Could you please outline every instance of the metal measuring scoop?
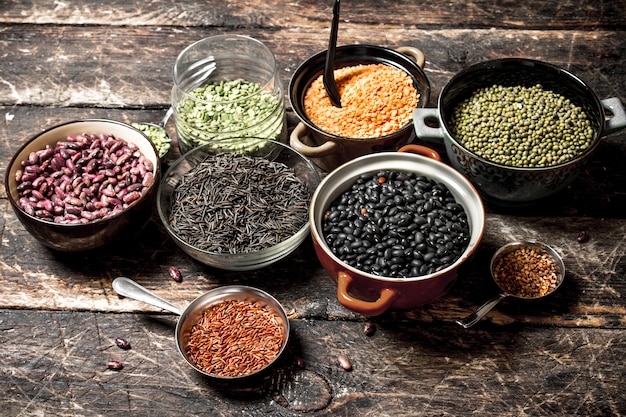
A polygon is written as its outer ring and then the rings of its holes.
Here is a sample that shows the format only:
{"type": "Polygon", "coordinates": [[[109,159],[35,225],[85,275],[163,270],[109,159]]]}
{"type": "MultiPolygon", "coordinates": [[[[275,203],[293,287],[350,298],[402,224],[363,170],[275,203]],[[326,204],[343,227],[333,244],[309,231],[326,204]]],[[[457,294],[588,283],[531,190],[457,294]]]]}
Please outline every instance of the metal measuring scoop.
{"type": "Polygon", "coordinates": [[[334,64],[335,54],[338,32],[338,28],[340,4],[340,0],[336,0],[333,9],[333,17],[331,27],[329,43],[326,56],[325,67],[323,75],[323,83],[333,106],[341,108],[341,98],[336,83],[334,75],[334,64]]]}
{"type": "Polygon", "coordinates": [[[500,293],[488,301],[480,307],[473,313],[462,319],[455,322],[465,328],[469,328],[478,322],[503,299],[508,296],[528,300],[541,298],[553,293],[563,282],[565,274],[565,268],[561,257],[549,246],[543,243],[534,241],[520,241],[507,244],[502,247],[493,255],[490,265],[490,270],[492,277],[500,289],[500,293]],[[520,248],[532,248],[541,254],[544,254],[550,257],[554,263],[557,276],[557,283],[547,293],[542,295],[533,297],[507,292],[498,281],[494,270],[499,260],[506,255],[520,248]]]}

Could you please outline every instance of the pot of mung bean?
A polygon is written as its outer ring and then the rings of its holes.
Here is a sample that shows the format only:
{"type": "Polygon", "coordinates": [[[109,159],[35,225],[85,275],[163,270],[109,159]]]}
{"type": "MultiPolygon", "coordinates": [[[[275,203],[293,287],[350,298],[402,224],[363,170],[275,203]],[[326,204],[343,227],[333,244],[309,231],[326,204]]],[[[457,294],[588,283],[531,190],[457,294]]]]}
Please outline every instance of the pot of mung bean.
{"type": "Polygon", "coordinates": [[[215,143],[223,139],[242,138],[240,148],[250,145],[245,138],[254,137],[286,142],[287,136],[284,95],[276,60],[271,50],[259,40],[242,35],[228,34],[209,37],[198,41],[185,48],[177,57],[173,71],[172,105],[179,146],[182,154],[200,145],[215,143]]]}
{"type": "Polygon", "coordinates": [[[324,170],[329,171],[356,157],[374,152],[393,151],[410,142],[414,136],[412,113],[415,108],[426,106],[430,96],[430,84],[423,70],[425,59],[423,52],[416,47],[402,46],[395,50],[371,45],[346,45],[337,47],[335,57],[335,76],[342,104],[340,108],[332,105],[323,85],[322,78],[325,63],[326,51],[319,52],[308,59],[297,68],[290,81],[289,98],[293,109],[300,121],[290,135],[290,145],[313,161],[324,170]]]}
{"type": "Polygon", "coordinates": [[[519,206],[534,204],[564,189],[575,180],[589,160],[602,137],[626,127],[626,114],[620,100],[616,98],[600,100],[586,83],[568,71],[552,64],[534,60],[518,58],[507,58],[487,61],[468,67],[454,76],[441,91],[437,108],[415,109],[414,124],[418,141],[443,143],[452,165],[466,176],[477,188],[486,201],[502,206],[519,206]]]}
{"type": "Polygon", "coordinates": [[[311,233],[317,257],[329,275],[337,284],[337,296],[340,303],[350,310],[369,316],[379,315],[388,310],[409,309],[430,303],[445,294],[456,279],[460,268],[474,253],[482,238],[485,225],[485,212],[481,198],[470,182],[458,172],[440,161],[439,153],[429,148],[409,143],[396,152],[383,152],[366,155],[353,159],[334,170],[323,179],[312,198],[310,212],[311,233]]]}

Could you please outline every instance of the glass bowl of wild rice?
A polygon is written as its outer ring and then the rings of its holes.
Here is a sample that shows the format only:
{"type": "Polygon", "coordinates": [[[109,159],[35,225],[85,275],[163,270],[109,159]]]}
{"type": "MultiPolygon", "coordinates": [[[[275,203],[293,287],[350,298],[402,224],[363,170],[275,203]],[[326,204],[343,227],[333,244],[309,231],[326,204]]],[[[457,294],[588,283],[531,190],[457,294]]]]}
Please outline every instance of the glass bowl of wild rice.
{"type": "Polygon", "coordinates": [[[226,270],[243,271],[258,269],[269,265],[287,256],[297,248],[310,232],[308,213],[310,200],[321,179],[314,164],[301,154],[283,143],[268,139],[246,137],[225,139],[194,148],[175,161],[164,175],[157,194],[157,207],[160,218],[168,234],[183,251],[198,261],[210,266],[226,270]]]}

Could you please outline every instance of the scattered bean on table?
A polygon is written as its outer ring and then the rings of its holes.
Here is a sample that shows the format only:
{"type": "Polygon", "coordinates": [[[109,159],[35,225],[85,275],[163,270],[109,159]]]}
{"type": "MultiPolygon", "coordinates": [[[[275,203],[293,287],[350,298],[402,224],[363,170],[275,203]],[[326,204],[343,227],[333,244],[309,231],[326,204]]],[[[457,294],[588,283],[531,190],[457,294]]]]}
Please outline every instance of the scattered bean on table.
{"type": "Polygon", "coordinates": [[[117,371],[121,371],[123,368],[124,367],[121,361],[115,360],[111,360],[107,361],[107,368],[111,370],[117,371]]]}
{"type": "Polygon", "coordinates": [[[182,275],[179,269],[173,266],[170,266],[168,269],[169,274],[172,279],[177,282],[182,282],[182,275]]]}
{"type": "Polygon", "coordinates": [[[479,89],[455,107],[450,122],[452,136],[467,149],[488,160],[504,165],[522,167],[544,167],[557,165],[574,159],[590,147],[596,134],[585,111],[560,94],[544,89],[540,84],[529,87],[493,85],[494,86],[479,89]]]}
{"type": "Polygon", "coordinates": [[[580,231],[576,239],[578,243],[584,243],[588,241],[590,237],[589,238],[589,234],[585,231],[580,231]]]}
{"type": "Polygon", "coordinates": [[[131,348],[131,344],[126,339],[117,337],[119,338],[115,338],[115,343],[119,348],[124,350],[128,350],[131,348]]]}
{"type": "Polygon", "coordinates": [[[470,237],[468,217],[462,205],[457,202],[445,184],[411,172],[385,170],[377,173],[366,173],[357,178],[353,185],[333,201],[325,214],[322,227],[325,242],[338,258],[359,270],[379,276],[404,278],[427,275],[443,269],[453,264],[462,254],[468,245],[470,237]]]}
{"type": "Polygon", "coordinates": [[[344,355],[339,355],[337,359],[339,364],[343,370],[350,371],[352,368],[352,366],[348,358],[344,355]]]}

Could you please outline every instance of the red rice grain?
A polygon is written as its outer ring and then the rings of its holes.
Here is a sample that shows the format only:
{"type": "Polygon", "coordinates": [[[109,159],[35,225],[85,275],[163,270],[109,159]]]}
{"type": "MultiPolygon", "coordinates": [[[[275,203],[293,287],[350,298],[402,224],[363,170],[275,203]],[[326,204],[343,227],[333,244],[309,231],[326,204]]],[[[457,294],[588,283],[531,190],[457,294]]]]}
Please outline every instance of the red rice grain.
{"type": "Polygon", "coordinates": [[[248,375],[260,370],[272,362],[279,354],[285,338],[284,330],[275,313],[266,306],[254,302],[230,300],[212,306],[204,310],[200,320],[192,326],[186,350],[189,359],[200,369],[209,374],[224,377],[232,377],[248,375]]]}
{"type": "Polygon", "coordinates": [[[340,137],[365,139],[386,136],[399,130],[411,120],[413,111],[417,107],[419,96],[412,79],[405,71],[383,64],[370,64],[345,67],[334,71],[339,93],[341,97],[342,108],[333,107],[324,87],[322,76],[313,81],[305,93],[303,102],[306,115],[317,127],[326,132],[340,137]]]}

